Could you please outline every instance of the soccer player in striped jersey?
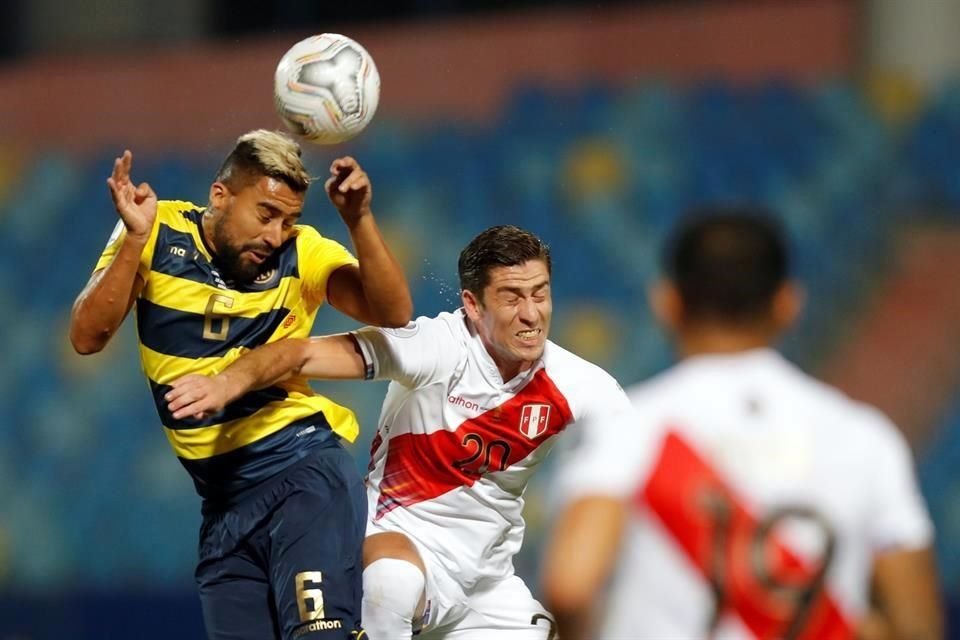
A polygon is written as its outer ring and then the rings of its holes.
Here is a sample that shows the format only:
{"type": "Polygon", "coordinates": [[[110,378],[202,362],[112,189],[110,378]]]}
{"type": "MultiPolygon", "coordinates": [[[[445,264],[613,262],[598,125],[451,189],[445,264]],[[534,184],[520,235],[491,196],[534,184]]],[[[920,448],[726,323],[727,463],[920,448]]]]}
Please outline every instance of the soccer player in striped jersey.
{"type": "Polygon", "coordinates": [[[369,518],[365,548],[363,622],[373,639],[474,640],[554,640],[553,619],[514,572],[513,559],[524,537],[523,494],[528,481],[563,432],[611,422],[630,405],[616,381],[602,369],[548,340],[552,311],[550,250],[533,234],[512,226],[497,226],[478,234],[461,253],[459,263],[462,309],[418,319],[403,329],[364,328],[352,333],[271,344],[247,354],[221,376],[189,376],[174,382],[169,410],[183,416],[217,410],[250,389],[268,385],[291,372],[325,378],[391,379],[383,404],[368,475],[369,518]]]}
{"type": "Polygon", "coordinates": [[[832,640],[867,637],[867,629],[892,631],[891,638],[937,640],[943,631],[931,550],[932,527],[914,479],[909,449],[900,431],[876,409],[857,403],[794,367],[771,347],[800,310],[797,286],[789,279],[786,242],[767,213],[749,209],[712,211],[683,225],[665,252],[666,281],[653,290],[652,307],[674,336],[683,361],[654,379],[627,389],[636,413],[602,430],[589,430],[557,471],[555,489],[568,506],[561,511],[545,559],[544,590],[565,639],[674,638],[832,640]],[[878,602],[877,612],[870,613],[871,582],[878,602]]]}
{"type": "Polygon", "coordinates": [[[320,305],[326,302],[357,321],[388,327],[404,326],[412,315],[412,303],[403,273],[380,234],[371,209],[372,188],[367,175],[352,157],[334,160],[325,188],[350,233],[357,259],[340,244],[299,223],[311,177],[303,167],[298,143],[283,134],[259,129],[241,136],[217,173],[205,207],[182,201],[160,201],[148,184],[131,181],[131,152],[117,159],[107,183],[120,219],[89,281],[74,304],[69,337],[78,353],[101,351],[135,304],[141,361],[168,439],[203,500],[197,579],[207,633],[211,639],[323,638],[347,638],[360,636],[361,552],[366,516],[363,482],[341,440],[353,441],[359,429],[353,412],[313,392],[301,376],[246,394],[226,410],[188,419],[173,418],[164,399],[172,381],[188,373],[217,373],[249,349],[284,338],[308,336],[320,305]]]}

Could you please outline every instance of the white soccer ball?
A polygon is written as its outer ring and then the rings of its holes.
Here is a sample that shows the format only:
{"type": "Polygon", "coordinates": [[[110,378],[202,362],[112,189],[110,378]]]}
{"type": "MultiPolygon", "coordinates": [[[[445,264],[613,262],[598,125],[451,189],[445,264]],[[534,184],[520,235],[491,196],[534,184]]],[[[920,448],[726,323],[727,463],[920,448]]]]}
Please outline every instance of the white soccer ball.
{"type": "Polygon", "coordinates": [[[378,106],[380,89],[380,77],[374,61],[367,51],[355,41],[343,35],[327,33],[310,37],[295,44],[283,56],[276,67],[274,94],[278,114],[288,129],[310,141],[322,144],[332,144],[346,141],[361,132],[371,121],[378,106]]]}

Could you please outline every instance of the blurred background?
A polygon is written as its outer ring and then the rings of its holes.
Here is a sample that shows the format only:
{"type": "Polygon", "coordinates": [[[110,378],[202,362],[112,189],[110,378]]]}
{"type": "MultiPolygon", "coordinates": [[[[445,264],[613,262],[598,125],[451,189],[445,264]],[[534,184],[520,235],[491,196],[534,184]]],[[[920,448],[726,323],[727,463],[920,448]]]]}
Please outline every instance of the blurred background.
{"type": "MultiPolygon", "coordinates": [[[[797,271],[809,287],[809,310],[782,347],[801,366],[890,414],[913,445],[922,487],[937,526],[938,561],[953,620],[953,638],[960,633],[960,395],[960,1],[706,0],[628,2],[413,0],[332,8],[331,3],[206,0],[1,1],[0,15],[0,327],[0,640],[204,637],[193,580],[200,502],[160,428],[139,364],[132,321],[98,357],[75,356],[65,336],[70,308],[117,220],[104,183],[115,155],[132,148],[135,180],[148,180],[162,197],[205,203],[213,172],[240,132],[281,126],[272,107],[273,66],[290,45],[313,32],[345,32],[372,52],[383,80],[380,109],[371,127],[349,144],[307,148],[308,168],[317,176],[340,153],[356,155],[373,179],[377,215],[411,282],[418,316],[457,307],[456,254],[473,235],[491,224],[513,222],[541,234],[554,252],[555,341],[604,366],[627,386],[669,366],[674,357],[646,307],[643,289],[656,274],[658,245],[682,212],[699,203],[761,201],[774,207],[792,233],[797,271]]],[[[353,451],[363,467],[385,385],[337,382],[316,387],[358,412],[364,430],[353,451]]],[[[544,497],[549,468],[527,491],[528,537],[517,570],[536,588],[540,547],[549,514],[544,497]]],[[[319,190],[310,197],[304,220],[343,242],[349,240],[333,208],[319,190]]],[[[320,311],[316,333],[352,328],[336,311],[320,311]]]]}

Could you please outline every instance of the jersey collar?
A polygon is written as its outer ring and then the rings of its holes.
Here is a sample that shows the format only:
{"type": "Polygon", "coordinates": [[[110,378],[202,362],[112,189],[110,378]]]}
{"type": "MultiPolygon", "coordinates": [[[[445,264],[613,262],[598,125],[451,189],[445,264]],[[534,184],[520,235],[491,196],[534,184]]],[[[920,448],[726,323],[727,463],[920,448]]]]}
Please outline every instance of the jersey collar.
{"type": "MultiPolygon", "coordinates": [[[[462,318],[464,329],[469,336],[468,343],[469,347],[473,353],[485,378],[491,385],[501,388],[506,391],[511,392],[525,385],[543,365],[543,355],[528,369],[520,373],[510,380],[504,381],[496,364],[476,330],[466,315],[465,311],[461,306],[456,313],[462,318]]],[[[544,350],[545,354],[547,346],[544,350]]]]}
{"type": "Polygon", "coordinates": [[[203,226],[203,218],[206,212],[206,208],[204,208],[199,210],[200,214],[196,220],[196,230],[199,240],[198,247],[201,253],[205,256],[208,261],[213,261],[215,253],[205,237],[203,226]]]}

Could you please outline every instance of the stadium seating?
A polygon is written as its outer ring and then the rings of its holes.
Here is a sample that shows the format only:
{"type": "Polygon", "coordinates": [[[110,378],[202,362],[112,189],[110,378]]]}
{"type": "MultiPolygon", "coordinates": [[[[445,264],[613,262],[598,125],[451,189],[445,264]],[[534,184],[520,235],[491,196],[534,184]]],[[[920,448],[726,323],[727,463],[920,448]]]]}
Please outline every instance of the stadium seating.
{"type": "MultiPolygon", "coordinates": [[[[932,97],[913,123],[893,130],[874,113],[866,95],[844,81],[801,88],[774,80],[754,87],[734,87],[719,81],[683,89],[652,81],[617,90],[599,85],[561,92],[530,84],[519,88],[498,121],[483,126],[445,123],[425,129],[382,118],[351,149],[372,176],[376,191],[375,210],[410,275],[418,315],[457,306],[456,258],[460,248],[476,232],[490,224],[512,222],[531,228],[550,242],[554,253],[557,339],[607,367],[626,385],[665,367],[671,358],[643,302],[644,285],[656,274],[658,241],[686,209],[705,203],[759,201],[774,207],[794,236],[798,270],[813,294],[799,330],[784,346],[789,355],[814,369],[843,321],[875,283],[873,267],[889,249],[891,228],[922,209],[957,219],[960,214],[960,84],[932,97]]],[[[39,590],[77,585],[107,590],[143,583],[169,588],[190,587],[199,514],[192,486],[168,448],[140,373],[132,327],[127,326],[104,355],[84,359],[71,353],[65,334],[70,305],[116,221],[103,181],[112,163],[110,150],[94,157],[80,159],[49,150],[12,162],[9,154],[0,154],[0,215],[8,241],[0,265],[11,276],[0,283],[0,346],[7,364],[0,373],[0,410],[8,423],[0,432],[0,539],[0,586],[39,590]]],[[[960,410],[953,411],[938,434],[941,441],[923,461],[923,484],[939,526],[954,534],[940,536],[942,572],[960,592],[960,490],[950,466],[960,455],[960,410]]],[[[150,181],[160,195],[203,202],[218,158],[185,156],[160,148],[137,160],[135,176],[150,181]]],[[[353,451],[363,466],[384,386],[325,382],[316,387],[357,409],[365,431],[353,451]]],[[[349,239],[319,191],[310,198],[306,220],[343,242],[349,239]]],[[[347,329],[352,324],[334,313],[320,313],[317,332],[347,329]]],[[[310,149],[307,160],[314,173],[322,175],[331,157],[321,149],[310,149]]],[[[533,527],[520,566],[533,566],[539,532],[533,527]]]]}
{"type": "Polygon", "coordinates": [[[960,459],[960,392],[957,392],[958,399],[944,417],[933,441],[927,445],[920,471],[921,488],[928,501],[938,527],[936,550],[942,578],[948,590],[955,594],[960,594],[960,547],[956,542],[960,537],[960,482],[956,472],[956,461],[960,459]]]}

